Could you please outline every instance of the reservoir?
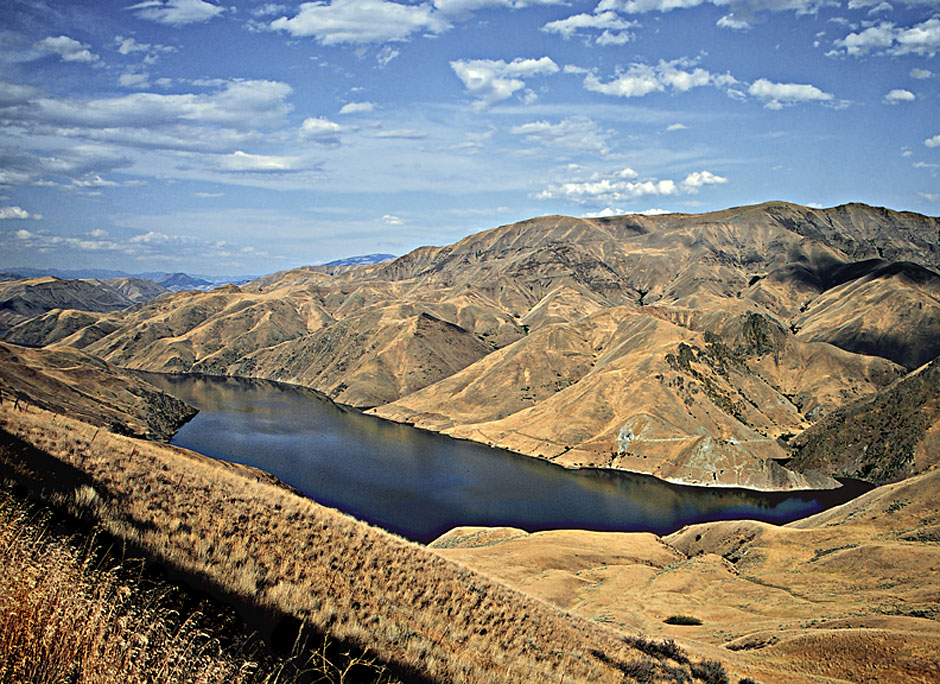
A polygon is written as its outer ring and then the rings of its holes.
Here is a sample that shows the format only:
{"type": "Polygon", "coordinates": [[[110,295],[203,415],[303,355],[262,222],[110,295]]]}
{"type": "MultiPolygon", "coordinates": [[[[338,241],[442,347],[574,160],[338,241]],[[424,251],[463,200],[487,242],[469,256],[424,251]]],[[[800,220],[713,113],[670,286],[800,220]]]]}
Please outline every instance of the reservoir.
{"type": "Polygon", "coordinates": [[[145,374],[147,380],[199,409],[200,413],[180,430],[170,443],[219,459],[254,466],[272,474],[316,501],[423,544],[458,525],[513,526],[529,531],[566,528],[611,531],[647,531],[665,535],[691,523],[732,519],[752,519],[781,524],[810,515],[848,500],[871,488],[868,484],[850,481],[838,490],[766,493],[740,489],[691,487],[669,484],[649,476],[603,470],[567,470],[543,461],[385,421],[333,403],[310,390],[274,382],[187,375],[145,374]]]}

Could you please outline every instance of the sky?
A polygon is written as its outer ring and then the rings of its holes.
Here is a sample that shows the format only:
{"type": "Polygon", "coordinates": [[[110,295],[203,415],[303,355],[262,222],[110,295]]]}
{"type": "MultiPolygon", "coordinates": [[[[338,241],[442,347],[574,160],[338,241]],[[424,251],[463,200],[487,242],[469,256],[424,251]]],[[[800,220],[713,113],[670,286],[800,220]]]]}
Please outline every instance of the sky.
{"type": "Polygon", "coordinates": [[[540,215],[600,216],[625,213],[703,212],[775,199],[823,207],[854,201],[937,216],[940,208],[940,0],[327,0],[300,3],[253,0],[0,0],[0,267],[83,268],[255,275],[367,253],[403,254],[421,245],[446,245],[474,232],[540,215]]]}

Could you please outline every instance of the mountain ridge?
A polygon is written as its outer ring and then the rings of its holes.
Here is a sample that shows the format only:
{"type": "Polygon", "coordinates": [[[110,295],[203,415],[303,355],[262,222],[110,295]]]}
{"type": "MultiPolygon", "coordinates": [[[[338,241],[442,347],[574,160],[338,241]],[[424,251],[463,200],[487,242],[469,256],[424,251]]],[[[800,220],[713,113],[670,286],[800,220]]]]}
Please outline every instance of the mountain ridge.
{"type": "Polygon", "coordinates": [[[779,489],[836,486],[824,468],[798,473],[778,466],[790,454],[781,438],[798,433],[849,401],[871,395],[940,353],[940,219],[854,204],[819,210],[778,201],[703,214],[633,215],[588,219],[558,216],[535,218],[470,235],[449,246],[419,248],[391,262],[345,268],[304,267],[209,292],[177,293],[67,329],[58,324],[65,312],[26,322],[7,333],[6,340],[72,345],[121,366],[167,372],[205,372],[295,382],[385,418],[498,446],[566,466],[623,468],[689,484],[779,489]]]}

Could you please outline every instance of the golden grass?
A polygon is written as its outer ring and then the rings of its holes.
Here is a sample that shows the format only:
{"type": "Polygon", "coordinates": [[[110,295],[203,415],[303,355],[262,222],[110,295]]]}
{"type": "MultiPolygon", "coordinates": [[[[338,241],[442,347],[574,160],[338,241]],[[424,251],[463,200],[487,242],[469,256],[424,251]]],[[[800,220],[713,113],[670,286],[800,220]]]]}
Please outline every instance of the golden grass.
{"type": "MultiPolygon", "coordinates": [[[[650,659],[606,628],[521,594],[420,547],[303,498],[258,471],[213,460],[188,451],[111,434],[62,416],[55,417],[34,407],[21,411],[0,407],[0,427],[52,457],[60,467],[72,468],[88,480],[71,490],[70,500],[109,532],[238,601],[276,616],[296,618],[310,629],[359,648],[430,682],[622,682],[625,665],[650,659]]],[[[675,678],[677,668],[692,678],[688,665],[651,662],[643,668],[649,682],[675,678]]]]}
{"type": "Polygon", "coordinates": [[[183,617],[164,605],[169,588],[159,586],[145,590],[123,580],[115,566],[100,567],[98,557],[87,544],[83,550],[44,532],[44,522],[6,494],[0,494],[0,682],[29,682],[33,684],[102,684],[114,682],[192,682],[202,684],[246,684],[254,682],[270,684],[280,681],[277,672],[263,672],[252,658],[227,653],[220,643],[206,632],[198,614],[183,617]]]}

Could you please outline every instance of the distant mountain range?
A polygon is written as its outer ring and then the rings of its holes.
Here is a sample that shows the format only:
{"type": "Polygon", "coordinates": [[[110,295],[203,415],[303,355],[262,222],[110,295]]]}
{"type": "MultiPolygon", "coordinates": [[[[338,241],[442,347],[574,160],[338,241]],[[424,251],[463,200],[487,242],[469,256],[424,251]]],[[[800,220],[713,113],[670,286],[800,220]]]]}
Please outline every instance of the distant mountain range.
{"type": "Polygon", "coordinates": [[[357,256],[336,260],[323,264],[323,266],[347,266],[370,265],[378,264],[394,260],[396,256],[391,254],[379,253],[373,254],[357,256]]]}
{"type": "Polygon", "coordinates": [[[19,278],[33,278],[50,276],[62,279],[96,279],[100,280],[124,278],[131,278],[156,282],[169,289],[195,289],[233,283],[238,284],[250,281],[258,277],[253,275],[188,275],[184,273],[150,272],[132,274],[118,270],[96,269],[66,269],[19,267],[9,267],[0,272],[0,280],[9,280],[19,278]],[[168,288],[167,282],[174,286],[168,288]]]}

